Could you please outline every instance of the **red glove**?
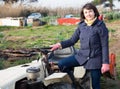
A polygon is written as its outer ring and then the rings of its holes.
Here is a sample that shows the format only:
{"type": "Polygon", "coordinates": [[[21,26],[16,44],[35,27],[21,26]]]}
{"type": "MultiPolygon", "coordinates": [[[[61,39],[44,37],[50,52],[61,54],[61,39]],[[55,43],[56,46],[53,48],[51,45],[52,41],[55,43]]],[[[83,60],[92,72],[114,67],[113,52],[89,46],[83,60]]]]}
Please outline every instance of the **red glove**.
{"type": "Polygon", "coordinates": [[[110,70],[109,64],[102,64],[102,66],[101,70],[102,74],[110,70]]]}
{"type": "Polygon", "coordinates": [[[60,48],[61,46],[61,44],[60,43],[55,43],[57,44],[51,45],[51,48],[52,46],[51,51],[53,51],[60,48]]]}

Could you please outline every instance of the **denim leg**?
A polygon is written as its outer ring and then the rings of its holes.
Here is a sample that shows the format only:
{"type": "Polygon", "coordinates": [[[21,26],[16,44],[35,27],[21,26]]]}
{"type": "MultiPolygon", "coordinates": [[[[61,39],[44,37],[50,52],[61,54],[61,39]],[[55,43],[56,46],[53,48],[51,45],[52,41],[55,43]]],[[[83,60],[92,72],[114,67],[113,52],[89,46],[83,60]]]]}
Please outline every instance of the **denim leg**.
{"type": "Polygon", "coordinates": [[[100,89],[100,83],[101,71],[100,69],[92,69],[94,70],[90,70],[92,81],[92,88],[95,89],[100,89]]]}
{"type": "Polygon", "coordinates": [[[65,72],[67,72],[70,77],[72,80],[73,82],[74,80],[73,72],[71,71],[73,67],[79,66],[79,64],[75,58],[75,56],[69,56],[71,57],[67,57],[63,59],[62,59],[58,62],[58,66],[60,70],[60,71],[65,72]]]}

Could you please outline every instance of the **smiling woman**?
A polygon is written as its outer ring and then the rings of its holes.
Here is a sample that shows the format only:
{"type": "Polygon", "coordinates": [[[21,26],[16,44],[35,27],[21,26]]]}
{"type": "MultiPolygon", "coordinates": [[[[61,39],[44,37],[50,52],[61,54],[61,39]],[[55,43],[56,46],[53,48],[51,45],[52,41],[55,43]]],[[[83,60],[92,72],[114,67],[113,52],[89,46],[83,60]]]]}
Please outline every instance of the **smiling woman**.
{"type": "Polygon", "coordinates": [[[79,41],[80,41],[79,51],[77,51],[75,55],[70,56],[66,58],[64,58],[58,62],[58,66],[60,70],[60,71],[68,73],[73,82],[73,86],[75,79],[73,74],[71,71],[72,68],[75,67],[80,66],[84,66],[85,69],[90,72],[92,81],[92,88],[95,89],[101,89],[100,87],[100,83],[101,73],[103,74],[108,71],[109,71],[109,58],[108,53],[109,55],[108,44],[108,30],[104,22],[98,19],[99,17],[99,13],[96,7],[91,3],[86,3],[82,8],[81,12],[80,13],[81,21],[71,37],[65,40],[61,41],[58,43],[52,45],[52,51],[58,49],[63,49],[68,47],[73,46],[79,41]]]}

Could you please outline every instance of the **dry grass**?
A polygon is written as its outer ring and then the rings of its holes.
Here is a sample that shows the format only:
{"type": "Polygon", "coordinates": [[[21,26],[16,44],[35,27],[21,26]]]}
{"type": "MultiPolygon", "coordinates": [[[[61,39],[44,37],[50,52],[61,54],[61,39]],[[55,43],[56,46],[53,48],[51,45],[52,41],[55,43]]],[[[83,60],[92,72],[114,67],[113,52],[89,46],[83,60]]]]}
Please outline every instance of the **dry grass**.
{"type": "Polygon", "coordinates": [[[12,4],[6,4],[2,6],[0,6],[0,17],[19,17],[22,13],[24,10],[23,6],[21,5],[17,7],[12,6],[12,4]]]}
{"type": "Polygon", "coordinates": [[[18,5],[16,6],[12,4],[7,4],[0,6],[0,17],[15,17],[26,16],[32,12],[39,12],[44,14],[45,16],[45,14],[51,16],[55,15],[53,16],[59,16],[63,17],[65,15],[70,13],[75,15],[79,15],[79,13],[81,9],[79,8],[63,8],[59,7],[54,9],[50,8],[42,7],[41,6],[37,8],[36,7],[28,6],[26,7],[21,4],[22,5],[18,5]]]}

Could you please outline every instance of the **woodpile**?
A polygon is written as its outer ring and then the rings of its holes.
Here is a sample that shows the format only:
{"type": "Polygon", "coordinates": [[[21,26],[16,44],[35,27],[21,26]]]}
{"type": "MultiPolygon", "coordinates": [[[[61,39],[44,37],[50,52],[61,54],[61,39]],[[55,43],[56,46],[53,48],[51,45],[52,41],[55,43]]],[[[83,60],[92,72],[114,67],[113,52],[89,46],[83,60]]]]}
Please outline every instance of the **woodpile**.
{"type": "Polygon", "coordinates": [[[7,59],[5,60],[10,59],[14,59],[12,60],[19,58],[28,57],[29,58],[38,54],[39,50],[40,49],[7,49],[3,50],[0,50],[0,57],[7,59]]]}

